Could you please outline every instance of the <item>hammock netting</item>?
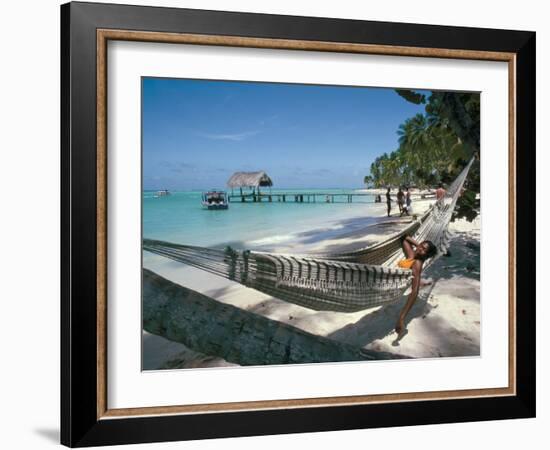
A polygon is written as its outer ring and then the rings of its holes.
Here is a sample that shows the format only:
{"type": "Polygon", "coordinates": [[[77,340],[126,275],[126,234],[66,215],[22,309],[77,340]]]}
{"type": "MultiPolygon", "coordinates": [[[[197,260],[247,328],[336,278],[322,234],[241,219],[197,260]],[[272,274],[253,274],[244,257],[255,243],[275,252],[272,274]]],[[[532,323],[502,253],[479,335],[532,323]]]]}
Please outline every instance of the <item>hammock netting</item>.
{"type": "Polygon", "coordinates": [[[143,249],[148,251],[231,280],[282,300],[312,309],[345,312],[354,312],[396,301],[405,293],[412,281],[412,270],[395,267],[398,260],[403,258],[402,241],[404,236],[409,235],[419,242],[430,240],[438,247],[438,254],[424,263],[424,269],[447,251],[449,239],[447,228],[473,159],[472,159],[450,186],[444,197],[437,201],[424,213],[403,230],[372,246],[345,253],[319,253],[308,255],[294,255],[247,250],[217,249],[178,244],[148,239],[143,239],[143,249]]]}

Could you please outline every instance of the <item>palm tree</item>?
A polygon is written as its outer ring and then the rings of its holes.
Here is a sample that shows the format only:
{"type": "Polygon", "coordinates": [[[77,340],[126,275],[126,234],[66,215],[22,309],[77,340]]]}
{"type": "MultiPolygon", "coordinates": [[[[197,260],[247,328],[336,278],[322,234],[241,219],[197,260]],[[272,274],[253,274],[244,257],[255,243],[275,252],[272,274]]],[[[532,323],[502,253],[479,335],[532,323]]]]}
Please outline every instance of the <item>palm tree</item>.
{"type": "Polygon", "coordinates": [[[399,146],[397,150],[389,154],[384,154],[377,158],[371,166],[370,174],[376,186],[414,183],[423,185],[453,177],[475,153],[479,153],[479,94],[433,92],[428,99],[413,92],[399,91],[399,95],[409,101],[426,104],[426,114],[418,114],[406,120],[397,130],[399,146]]]}

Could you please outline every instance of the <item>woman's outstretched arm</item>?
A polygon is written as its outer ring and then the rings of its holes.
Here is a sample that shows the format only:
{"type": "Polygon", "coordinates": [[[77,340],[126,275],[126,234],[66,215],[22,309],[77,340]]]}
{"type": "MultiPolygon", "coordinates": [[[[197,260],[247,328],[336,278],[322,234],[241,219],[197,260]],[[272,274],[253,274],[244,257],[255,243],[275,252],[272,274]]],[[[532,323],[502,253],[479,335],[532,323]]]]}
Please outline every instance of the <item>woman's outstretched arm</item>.
{"type": "Polygon", "coordinates": [[[402,241],[402,245],[403,251],[407,259],[408,258],[414,258],[415,253],[413,247],[411,246],[415,246],[419,245],[409,236],[405,236],[402,241]]]}

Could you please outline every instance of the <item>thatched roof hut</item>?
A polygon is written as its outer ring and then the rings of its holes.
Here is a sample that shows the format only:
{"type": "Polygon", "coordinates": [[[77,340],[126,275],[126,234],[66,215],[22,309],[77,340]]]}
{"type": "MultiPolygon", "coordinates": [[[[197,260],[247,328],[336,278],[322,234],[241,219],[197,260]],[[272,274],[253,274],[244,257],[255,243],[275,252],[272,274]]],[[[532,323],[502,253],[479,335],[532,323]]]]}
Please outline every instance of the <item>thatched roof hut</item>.
{"type": "Polygon", "coordinates": [[[262,171],[255,172],[236,172],[228,179],[227,186],[231,188],[249,188],[266,187],[270,187],[274,184],[271,179],[266,172],[262,171]]]}

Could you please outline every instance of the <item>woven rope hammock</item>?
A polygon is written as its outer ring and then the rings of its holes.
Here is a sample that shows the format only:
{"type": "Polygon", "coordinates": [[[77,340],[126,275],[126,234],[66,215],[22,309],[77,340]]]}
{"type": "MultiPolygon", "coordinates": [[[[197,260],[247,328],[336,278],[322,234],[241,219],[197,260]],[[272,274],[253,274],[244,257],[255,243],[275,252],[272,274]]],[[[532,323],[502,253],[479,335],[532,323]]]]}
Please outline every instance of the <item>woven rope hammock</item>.
{"type": "Polygon", "coordinates": [[[149,239],[143,239],[143,249],[148,251],[197,268],[202,269],[285,301],[312,309],[346,312],[354,312],[392,302],[400,298],[411,284],[412,270],[396,268],[397,261],[403,257],[401,242],[403,236],[410,235],[417,241],[431,240],[438,247],[438,254],[423,264],[425,268],[448,249],[448,226],[459,195],[473,161],[473,158],[448,189],[445,196],[436,202],[420,217],[402,231],[375,245],[347,253],[292,255],[245,250],[238,251],[228,247],[224,250],[177,244],[149,239]]]}

